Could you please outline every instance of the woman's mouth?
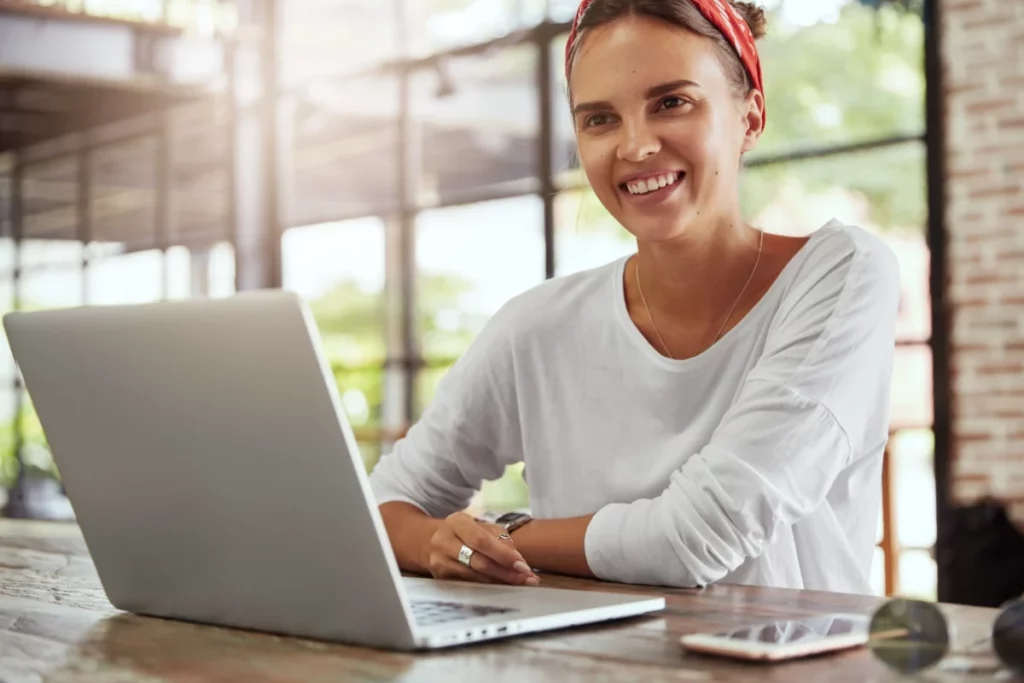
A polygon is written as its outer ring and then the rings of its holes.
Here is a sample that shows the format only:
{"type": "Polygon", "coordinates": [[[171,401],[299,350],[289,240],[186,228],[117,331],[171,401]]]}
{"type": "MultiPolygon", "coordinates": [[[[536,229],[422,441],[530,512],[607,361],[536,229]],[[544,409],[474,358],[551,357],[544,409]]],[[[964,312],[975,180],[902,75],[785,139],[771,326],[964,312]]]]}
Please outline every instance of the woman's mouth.
{"type": "Polygon", "coordinates": [[[636,199],[646,199],[666,196],[685,178],[685,173],[679,172],[669,172],[661,174],[620,183],[618,187],[623,192],[636,199]]]}

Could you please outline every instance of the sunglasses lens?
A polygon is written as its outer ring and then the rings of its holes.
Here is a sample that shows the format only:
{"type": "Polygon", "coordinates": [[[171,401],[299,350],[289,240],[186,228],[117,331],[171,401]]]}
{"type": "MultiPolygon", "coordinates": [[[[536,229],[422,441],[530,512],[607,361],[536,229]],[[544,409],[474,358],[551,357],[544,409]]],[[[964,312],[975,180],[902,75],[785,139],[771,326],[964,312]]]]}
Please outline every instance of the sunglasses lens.
{"type": "Polygon", "coordinates": [[[917,600],[895,599],[882,606],[871,619],[869,647],[878,659],[901,673],[916,673],[933,665],[944,657],[949,647],[949,635],[945,619],[941,612],[934,604],[917,600]]]}
{"type": "Polygon", "coordinates": [[[998,617],[993,627],[992,634],[992,645],[997,655],[1004,664],[1018,673],[1024,674],[1024,600],[1018,600],[1005,607],[998,617]]]}

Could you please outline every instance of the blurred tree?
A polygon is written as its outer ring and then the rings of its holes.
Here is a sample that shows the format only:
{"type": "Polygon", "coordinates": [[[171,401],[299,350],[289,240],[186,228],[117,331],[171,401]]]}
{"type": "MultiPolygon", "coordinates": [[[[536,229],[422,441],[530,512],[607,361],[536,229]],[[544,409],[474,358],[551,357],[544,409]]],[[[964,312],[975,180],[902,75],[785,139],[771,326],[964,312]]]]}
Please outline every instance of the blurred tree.
{"type": "MultiPolygon", "coordinates": [[[[751,160],[782,153],[924,132],[923,24],[920,17],[893,5],[875,9],[855,3],[843,7],[839,21],[796,29],[777,22],[762,48],[767,94],[768,126],[751,160]]],[[[750,216],[759,214],[778,196],[781,186],[797,184],[806,195],[820,194],[838,188],[866,198],[872,222],[884,228],[923,228],[926,207],[924,158],[920,145],[904,145],[877,152],[865,152],[775,165],[746,172],[743,184],[744,207],[750,216]]]]}

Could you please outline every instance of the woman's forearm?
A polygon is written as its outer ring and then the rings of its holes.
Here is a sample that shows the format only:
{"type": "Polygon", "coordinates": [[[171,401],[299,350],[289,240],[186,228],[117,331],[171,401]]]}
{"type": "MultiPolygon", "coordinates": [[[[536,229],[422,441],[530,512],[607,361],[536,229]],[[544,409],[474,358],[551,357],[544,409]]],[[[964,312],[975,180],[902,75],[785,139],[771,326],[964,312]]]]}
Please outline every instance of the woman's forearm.
{"type": "MultiPolygon", "coordinates": [[[[513,543],[529,565],[543,571],[593,578],[593,573],[587,563],[584,546],[584,540],[590,516],[558,520],[536,520],[513,532],[513,543]]],[[[400,568],[404,571],[420,574],[430,574],[429,562],[432,538],[445,521],[430,517],[417,507],[403,502],[389,502],[379,507],[392,547],[400,568]]]]}
{"type": "Polygon", "coordinates": [[[512,533],[513,541],[530,566],[541,571],[590,578],[594,576],[586,558],[585,543],[586,533],[592,514],[584,517],[550,520],[534,520],[512,533]]]}
{"type": "Polygon", "coordinates": [[[380,505],[380,512],[399,566],[402,570],[419,574],[430,574],[428,564],[430,541],[437,529],[442,524],[442,520],[431,518],[420,509],[410,504],[402,502],[391,502],[380,505]]]}

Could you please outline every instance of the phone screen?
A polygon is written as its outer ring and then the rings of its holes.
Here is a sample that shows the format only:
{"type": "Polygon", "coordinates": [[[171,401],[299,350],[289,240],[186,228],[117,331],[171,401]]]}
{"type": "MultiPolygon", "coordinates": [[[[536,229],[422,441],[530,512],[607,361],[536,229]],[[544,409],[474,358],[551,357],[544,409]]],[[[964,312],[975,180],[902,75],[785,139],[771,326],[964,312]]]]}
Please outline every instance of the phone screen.
{"type": "Polygon", "coordinates": [[[814,641],[834,636],[864,635],[868,634],[869,618],[850,615],[844,615],[781,620],[754,626],[750,626],[714,633],[715,637],[736,641],[741,641],[753,643],[782,645],[814,641]]]}

